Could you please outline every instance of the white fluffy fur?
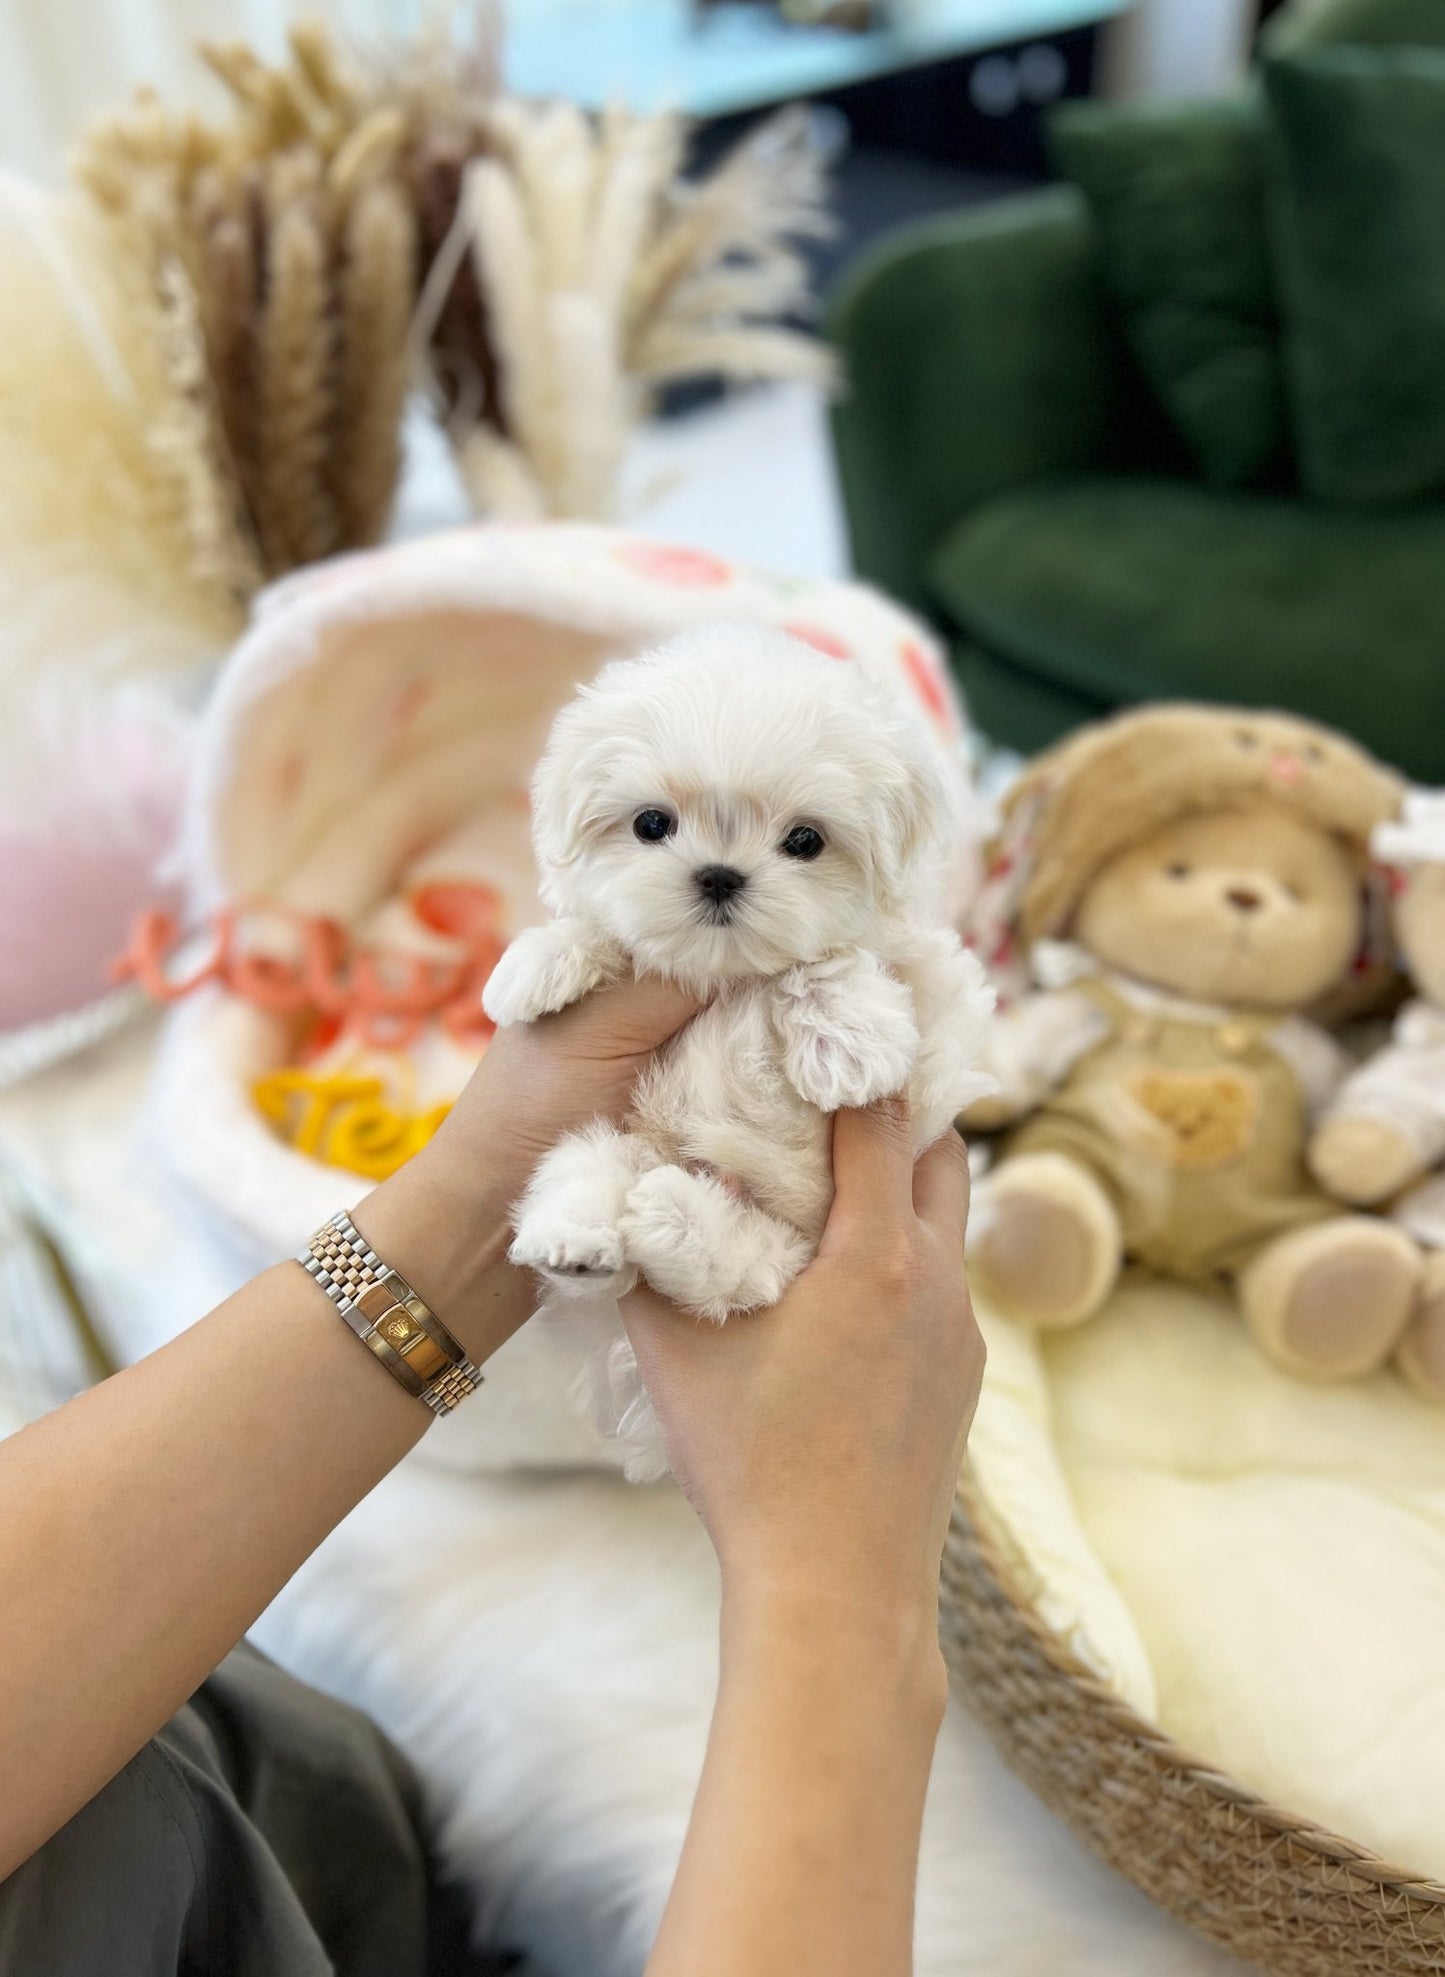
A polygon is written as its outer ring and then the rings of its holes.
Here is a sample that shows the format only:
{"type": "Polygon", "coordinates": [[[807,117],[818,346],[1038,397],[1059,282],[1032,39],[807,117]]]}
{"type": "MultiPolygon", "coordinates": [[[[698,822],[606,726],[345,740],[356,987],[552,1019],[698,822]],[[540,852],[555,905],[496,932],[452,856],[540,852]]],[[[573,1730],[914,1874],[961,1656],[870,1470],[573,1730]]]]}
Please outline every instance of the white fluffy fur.
{"type": "Polygon", "coordinates": [[[539,1166],[517,1212],[512,1259],[532,1268],[593,1340],[594,1399],[626,1444],[626,1473],[635,1480],[664,1473],[660,1441],[622,1338],[615,1300],[641,1276],[675,1301],[714,1321],[775,1302],[813,1253],[832,1197],[827,1115],[907,1087],[920,1151],[991,1081],[973,1069],[992,1000],[978,965],[942,923],[940,870],[952,823],[937,757],[924,735],[864,673],[771,630],[723,624],[697,629],[642,657],[613,663],[559,715],[534,780],[533,822],[543,898],[557,917],[513,942],[487,986],[485,1007],[497,1023],[524,1022],[566,1006],[628,968],[673,978],[710,994],[709,1007],[660,1053],[639,1084],[628,1119],[567,1136],[539,1166]],[[700,890],[698,873],[720,865],[737,876],[739,890],[721,907],[700,890]],[[633,823],[644,810],[665,811],[674,828],[659,842],[640,842],[633,823]],[[799,824],[822,834],[822,853],[804,860],[782,849],[799,824]]]}

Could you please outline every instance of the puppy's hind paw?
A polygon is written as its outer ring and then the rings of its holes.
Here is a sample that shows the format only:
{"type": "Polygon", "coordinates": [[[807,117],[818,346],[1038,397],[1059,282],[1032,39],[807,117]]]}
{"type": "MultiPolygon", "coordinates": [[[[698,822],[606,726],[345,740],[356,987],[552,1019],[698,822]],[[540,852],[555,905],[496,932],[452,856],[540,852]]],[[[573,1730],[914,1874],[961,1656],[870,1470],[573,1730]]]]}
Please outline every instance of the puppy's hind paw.
{"type": "Polygon", "coordinates": [[[631,1191],[621,1225],[626,1253],[656,1291],[689,1308],[697,1309],[707,1301],[726,1262],[720,1252],[728,1224],[711,1197],[712,1184],[676,1165],[662,1165],[642,1177],[631,1191]]]}
{"type": "Polygon", "coordinates": [[[634,1285],[637,1273],[626,1263],[620,1232],[605,1225],[568,1222],[535,1214],[524,1217],[509,1250],[509,1260],[516,1265],[530,1269],[559,1294],[620,1296],[634,1285]]]}
{"type": "Polygon", "coordinates": [[[622,1226],[627,1253],[656,1291],[703,1317],[721,1323],[733,1314],[774,1304],[808,1259],[808,1244],[798,1232],[730,1194],[717,1180],[665,1165],[644,1175],[630,1194],[622,1226]]]}

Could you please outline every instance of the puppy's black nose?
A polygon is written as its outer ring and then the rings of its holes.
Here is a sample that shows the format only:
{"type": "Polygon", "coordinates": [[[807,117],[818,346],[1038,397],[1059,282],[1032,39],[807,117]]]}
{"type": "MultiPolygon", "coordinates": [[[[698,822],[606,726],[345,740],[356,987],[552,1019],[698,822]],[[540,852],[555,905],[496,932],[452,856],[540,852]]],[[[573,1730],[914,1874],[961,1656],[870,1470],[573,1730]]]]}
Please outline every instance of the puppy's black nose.
{"type": "Polygon", "coordinates": [[[1228,903],[1238,911],[1249,913],[1257,910],[1265,903],[1258,892],[1248,887],[1237,886],[1227,889],[1226,896],[1228,903]]]}
{"type": "Polygon", "coordinates": [[[715,905],[725,904],[745,886],[746,879],[744,874],[731,867],[715,864],[698,869],[694,874],[695,883],[707,899],[715,905]]]}

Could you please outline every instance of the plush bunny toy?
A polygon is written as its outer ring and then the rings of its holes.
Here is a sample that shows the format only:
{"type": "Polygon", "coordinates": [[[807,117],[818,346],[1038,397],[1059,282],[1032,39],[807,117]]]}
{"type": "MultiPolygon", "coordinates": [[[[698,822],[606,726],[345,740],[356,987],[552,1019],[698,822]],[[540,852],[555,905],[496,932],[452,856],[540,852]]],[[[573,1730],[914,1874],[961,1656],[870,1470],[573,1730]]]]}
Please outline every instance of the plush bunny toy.
{"type": "Polygon", "coordinates": [[[1373,1206],[1393,1202],[1392,1218],[1426,1249],[1426,1262],[1417,1311],[1396,1356],[1403,1374],[1428,1398],[1445,1402],[1445,1174],[1430,1174],[1445,1158],[1445,794],[1416,792],[1407,797],[1401,821],[1379,826],[1372,841],[1376,858],[1391,871],[1396,883],[1393,919],[1399,950],[1419,995],[1398,1016],[1391,1041],[1344,1083],[1325,1115],[1311,1145],[1311,1166],[1322,1184],[1344,1201],[1373,1206]]]}
{"type": "Polygon", "coordinates": [[[1304,1376],[1346,1378],[1381,1363],[1401,1338],[1413,1306],[1421,1261],[1410,1237],[1382,1219],[1344,1214],[1306,1170],[1307,1129],[1344,1074],[1342,1054],[1306,1012],[1343,981],[1360,949],[1369,832],[1399,807],[1398,781],[1342,736],[1285,715],[1168,705],[1128,713],[1077,734],[1037,761],[1009,797],[992,890],[1006,889],[1001,934],[1026,946],[1037,986],[997,1019],[987,1060],[1001,1088],[966,1117],[976,1125],[1015,1124],[974,1216],[974,1283],[1005,1313],[1044,1327],[1079,1323],[1103,1303],[1126,1256],[1182,1278],[1233,1280],[1249,1327],[1275,1361],[1304,1376]]]}
{"type": "Polygon", "coordinates": [[[499,1025],[531,1020],[631,971],[668,976],[710,995],[708,1007],[664,1048],[636,1091],[631,1116],[568,1136],[542,1161],[517,1211],[512,1256],[593,1325],[615,1428],[625,1421],[629,1475],[660,1474],[661,1456],[627,1360],[615,1301],[638,1277],[688,1308],[715,1321],[774,1302],[815,1250],[831,1199],[828,1114],[908,1088],[916,1147],[927,1147],[989,1083],[973,1069],[992,999],[981,968],[942,919],[941,857],[955,827],[934,742],[861,668],[831,659],[779,633],[728,624],[695,631],[648,655],[612,664],[559,715],[533,782],[533,825],[543,898],[558,917],[514,941],[485,986],[484,1007],[499,1025]]]}

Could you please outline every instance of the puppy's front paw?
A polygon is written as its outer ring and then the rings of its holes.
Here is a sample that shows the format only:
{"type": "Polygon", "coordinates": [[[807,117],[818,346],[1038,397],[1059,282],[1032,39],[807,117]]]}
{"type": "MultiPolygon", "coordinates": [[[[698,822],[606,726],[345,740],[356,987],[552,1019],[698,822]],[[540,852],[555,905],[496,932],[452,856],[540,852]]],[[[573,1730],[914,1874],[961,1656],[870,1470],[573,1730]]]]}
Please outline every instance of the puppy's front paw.
{"type": "Polygon", "coordinates": [[[904,1087],[913,1068],[919,1043],[909,991],[869,957],[859,957],[838,971],[799,970],[785,985],[783,1002],[784,1058],[787,1075],[800,1095],[824,1112],[867,1105],[904,1087]]]}
{"type": "Polygon", "coordinates": [[[830,1113],[844,1107],[862,1107],[901,1090],[910,1076],[916,1049],[916,1038],[910,1022],[905,1032],[864,1036],[845,1033],[816,1037],[800,1068],[799,1091],[821,1110],[830,1113]]]}
{"type": "Polygon", "coordinates": [[[637,1273],[626,1264],[622,1240],[618,1230],[603,1223],[581,1221],[539,1208],[523,1216],[509,1251],[510,1262],[533,1271],[559,1293],[619,1296],[634,1285],[637,1273]]]}
{"type": "Polygon", "coordinates": [[[499,1027],[528,1022],[570,1006],[606,979],[607,969],[599,955],[559,922],[549,926],[529,929],[514,939],[495,965],[482,991],[483,1010],[499,1027]]]}

